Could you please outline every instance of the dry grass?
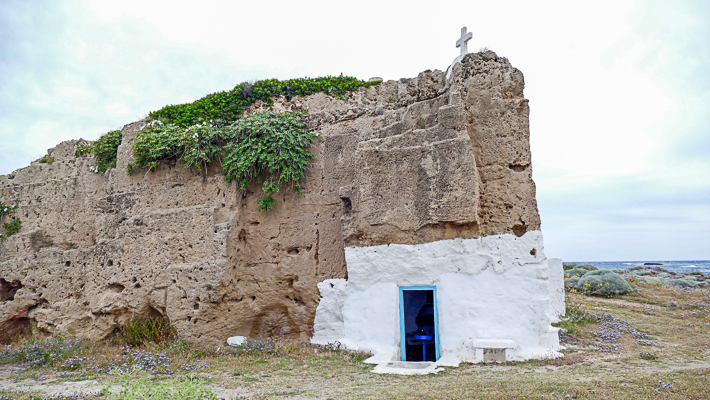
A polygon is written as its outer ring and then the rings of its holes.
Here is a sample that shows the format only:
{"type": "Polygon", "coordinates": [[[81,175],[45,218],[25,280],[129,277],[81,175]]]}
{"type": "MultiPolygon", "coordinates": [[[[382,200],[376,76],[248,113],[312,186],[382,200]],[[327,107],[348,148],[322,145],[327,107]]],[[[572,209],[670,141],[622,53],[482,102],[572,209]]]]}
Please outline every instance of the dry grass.
{"type": "MultiPolygon", "coordinates": [[[[147,354],[168,354],[168,368],[156,375],[161,379],[173,379],[175,375],[196,374],[204,379],[224,397],[234,398],[345,399],[557,399],[710,399],[710,295],[707,289],[690,290],[656,284],[636,282],[637,294],[614,298],[596,298],[568,293],[568,306],[589,317],[581,323],[576,320],[565,323],[571,334],[563,339],[565,358],[514,363],[480,365],[466,364],[429,376],[396,376],[371,374],[372,365],[363,364],[364,355],[297,342],[274,340],[252,344],[246,350],[234,351],[205,344],[174,343],[170,345],[149,345],[139,349],[147,354]],[[619,336],[605,345],[613,351],[600,352],[601,333],[616,330],[619,336]],[[656,361],[641,359],[641,351],[657,355],[656,361]],[[208,365],[190,371],[182,366],[208,365]],[[674,301],[679,308],[667,307],[674,301]]],[[[65,371],[58,365],[23,370],[10,363],[0,368],[0,397],[4,383],[14,379],[38,380],[43,377],[54,384],[70,384],[72,380],[94,378],[105,384],[116,380],[115,376],[91,370],[92,360],[73,371],[65,371]]],[[[85,346],[81,356],[90,360],[105,359],[104,364],[120,361],[126,354],[126,347],[103,343],[85,346]]]]}

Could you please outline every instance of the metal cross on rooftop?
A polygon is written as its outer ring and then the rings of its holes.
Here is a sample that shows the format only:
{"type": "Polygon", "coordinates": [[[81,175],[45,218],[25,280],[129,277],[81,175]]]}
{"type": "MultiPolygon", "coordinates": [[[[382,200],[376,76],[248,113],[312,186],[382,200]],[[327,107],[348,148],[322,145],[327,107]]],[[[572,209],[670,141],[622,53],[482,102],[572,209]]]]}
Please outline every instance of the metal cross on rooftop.
{"type": "Polygon", "coordinates": [[[463,27],[462,29],[461,27],[461,38],[457,40],[456,44],[456,48],[461,47],[461,56],[465,56],[468,52],[467,43],[472,37],[472,33],[468,32],[467,34],[467,27],[463,27]]]}

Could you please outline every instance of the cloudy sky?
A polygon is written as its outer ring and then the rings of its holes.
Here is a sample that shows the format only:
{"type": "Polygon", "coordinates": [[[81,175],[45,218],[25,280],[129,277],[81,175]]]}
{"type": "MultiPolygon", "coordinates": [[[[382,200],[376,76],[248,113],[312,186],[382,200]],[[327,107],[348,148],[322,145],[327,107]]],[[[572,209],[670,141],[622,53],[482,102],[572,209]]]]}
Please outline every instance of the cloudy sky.
{"type": "Polygon", "coordinates": [[[93,139],[166,105],[189,102],[216,91],[227,90],[246,80],[344,74],[366,79],[375,76],[391,79],[413,77],[425,69],[445,69],[458,54],[454,44],[463,25],[474,34],[468,49],[490,48],[524,72],[531,111],[530,125],[534,176],[548,255],[570,260],[710,260],[710,2],[706,1],[518,1],[280,1],[48,1],[0,0],[0,175],[21,168],[61,141],[76,138],[93,139]]]}

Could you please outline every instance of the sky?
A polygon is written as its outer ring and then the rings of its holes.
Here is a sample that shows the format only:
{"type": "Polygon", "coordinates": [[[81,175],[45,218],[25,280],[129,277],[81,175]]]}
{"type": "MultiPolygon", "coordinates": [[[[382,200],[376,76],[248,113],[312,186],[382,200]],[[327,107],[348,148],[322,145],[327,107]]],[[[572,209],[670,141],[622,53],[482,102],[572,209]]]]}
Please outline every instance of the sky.
{"type": "Polygon", "coordinates": [[[46,154],[46,150],[65,140],[81,138],[93,140],[166,105],[190,102],[211,93],[230,89],[244,81],[272,78],[283,79],[345,74],[363,79],[412,77],[427,69],[445,70],[460,51],[454,46],[463,25],[473,34],[468,51],[486,47],[509,59],[525,75],[525,96],[529,99],[532,161],[547,256],[572,261],[710,260],[710,1],[702,1],[448,1],[250,1],[50,1],[0,0],[0,174],[7,174],[46,154]]]}

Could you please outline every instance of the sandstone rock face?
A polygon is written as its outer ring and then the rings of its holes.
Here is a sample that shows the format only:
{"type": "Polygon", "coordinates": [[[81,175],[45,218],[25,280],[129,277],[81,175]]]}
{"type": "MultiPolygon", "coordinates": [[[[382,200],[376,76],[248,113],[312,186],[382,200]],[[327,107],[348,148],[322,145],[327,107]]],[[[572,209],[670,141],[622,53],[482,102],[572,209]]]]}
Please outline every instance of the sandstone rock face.
{"type": "MultiPolygon", "coordinates": [[[[254,182],[246,194],[225,184],[220,166],[213,162],[202,175],[165,162],[153,174],[137,168],[132,176],[127,175],[133,136],[145,121],[125,125],[116,168],[102,176],[88,171],[93,159],[73,155],[81,140],[67,141],[49,150],[53,164],[36,163],[0,178],[0,201],[21,206],[14,214],[22,219],[22,230],[0,244],[0,329],[6,332],[27,330],[32,324],[45,333],[103,338],[109,335],[135,315],[165,315],[182,335],[222,341],[229,336],[281,336],[306,339],[312,335],[315,313],[320,297],[317,284],[327,279],[348,278],[344,247],[392,244],[417,244],[452,238],[467,239],[502,233],[521,235],[540,228],[530,161],[527,100],[523,96],[523,74],[491,51],[466,55],[447,82],[442,71],[427,71],[406,83],[390,81],[349,94],[343,101],[324,94],[275,100],[274,109],[309,108],[308,126],[322,137],[310,149],[316,156],[303,183],[304,194],[278,193],[273,211],[265,215],[256,209],[261,186],[254,182]]],[[[249,113],[265,107],[255,104],[249,113]]]]}

